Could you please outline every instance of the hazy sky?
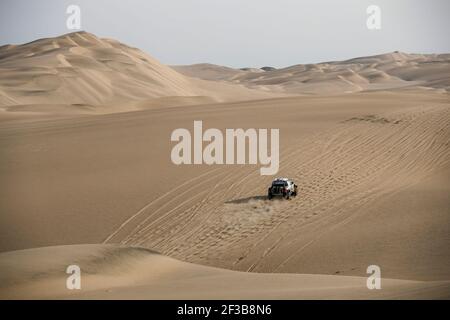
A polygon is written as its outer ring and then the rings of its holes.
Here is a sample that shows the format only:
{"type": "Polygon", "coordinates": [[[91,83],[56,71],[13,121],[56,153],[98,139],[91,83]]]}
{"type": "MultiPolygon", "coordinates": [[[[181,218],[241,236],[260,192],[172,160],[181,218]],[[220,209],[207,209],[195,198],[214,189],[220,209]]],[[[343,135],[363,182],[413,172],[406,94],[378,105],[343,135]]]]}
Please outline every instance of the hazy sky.
{"type": "Polygon", "coordinates": [[[51,37],[71,32],[66,26],[66,7],[72,3],[81,7],[81,28],[98,36],[113,38],[141,49],[166,64],[186,64],[206,62],[237,67],[285,66],[302,63],[336,60],[395,51],[422,53],[435,53],[450,52],[450,20],[447,16],[450,12],[450,0],[310,0],[151,0],[82,0],[78,1],[44,0],[39,1],[19,0],[0,0],[0,45],[11,43],[18,44],[44,37],[51,37]],[[381,30],[369,30],[366,26],[367,15],[366,9],[371,3],[381,7],[381,30]]]}

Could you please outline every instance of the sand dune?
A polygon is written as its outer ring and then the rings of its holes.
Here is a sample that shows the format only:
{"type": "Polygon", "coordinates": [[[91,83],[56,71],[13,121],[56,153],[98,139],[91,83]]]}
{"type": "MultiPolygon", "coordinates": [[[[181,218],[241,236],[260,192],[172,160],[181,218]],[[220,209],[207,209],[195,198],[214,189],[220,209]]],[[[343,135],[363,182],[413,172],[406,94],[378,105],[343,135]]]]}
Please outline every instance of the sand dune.
{"type": "Polygon", "coordinates": [[[444,54],[436,55],[407,54],[400,52],[396,52],[374,56],[357,58],[344,61],[328,62],[314,64],[296,65],[285,68],[262,72],[258,69],[246,71],[208,64],[202,64],[187,66],[174,66],[175,70],[187,75],[203,79],[227,81],[234,83],[243,84],[251,88],[295,94],[333,94],[397,88],[412,88],[423,87],[449,91],[450,85],[450,77],[449,56],[444,54]]]}
{"type": "Polygon", "coordinates": [[[346,61],[291,66],[286,68],[265,71],[261,69],[250,68],[236,69],[209,64],[170,67],[162,64],[144,52],[111,39],[101,39],[87,32],[76,32],[54,38],[42,39],[22,45],[7,45],[0,47],[0,113],[2,120],[37,113],[49,116],[83,114],[100,114],[138,110],[156,106],[164,106],[167,98],[176,99],[176,105],[188,105],[209,102],[237,101],[270,98],[289,95],[320,94],[334,94],[398,88],[425,88],[448,91],[450,82],[449,55],[427,55],[395,53],[351,59],[346,61]]]}
{"type": "Polygon", "coordinates": [[[205,64],[170,69],[139,50],[83,32],[16,46],[0,47],[0,195],[0,297],[69,298],[449,298],[450,262],[449,204],[450,144],[449,56],[395,53],[272,70],[237,70],[205,64]],[[273,177],[259,175],[259,165],[174,165],[170,160],[172,130],[179,128],[192,128],[194,120],[202,120],[205,128],[276,128],[280,130],[280,176],[292,177],[299,186],[299,196],[289,201],[267,201],[265,192],[273,177]],[[81,263],[87,272],[86,291],[69,293],[62,285],[64,266],[73,261],[81,263]],[[380,265],[386,289],[374,292],[365,288],[366,266],[380,265]],[[98,244],[90,246],[69,246],[87,243],[98,244]]]}
{"type": "Polygon", "coordinates": [[[207,80],[219,81],[222,80],[231,81],[236,78],[243,75],[247,74],[247,71],[212,64],[203,63],[201,64],[188,65],[170,66],[175,70],[181,73],[190,77],[199,78],[207,80]]]}
{"type": "MultiPolygon", "coordinates": [[[[154,104],[162,97],[189,97],[187,104],[197,96],[201,99],[206,96],[215,101],[231,101],[270,97],[267,93],[251,90],[245,87],[193,79],[183,76],[169,67],[162,64],[138,49],[130,47],[115,40],[101,39],[87,32],[77,32],[54,38],[42,39],[23,45],[11,45],[0,47],[0,106],[6,107],[10,111],[26,111],[73,114],[86,113],[106,113],[133,110],[127,102],[132,101],[149,101],[154,104]],[[46,109],[30,107],[34,104],[40,105],[47,104],[46,109]],[[66,106],[61,109],[61,104],[66,106]]],[[[179,103],[184,102],[179,98],[179,103]]]]}
{"type": "Polygon", "coordinates": [[[366,286],[366,278],[338,276],[246,273],[201,266],[175,260],[145,249],[120,247],[108,245],[79,245],[71,246],[51,247],[11,252],[0,254],[0,267],[3,272],[0,276],[0,299],[26,298],[31,299],[216,299],[357,299],[369,298],[374,299],[386,298],[393,299],[448,298],[449,281],[426,282],[385,279],[382,284],[384,290],[368,290],[366,286]],[[65,273],[67,266],[77,264],[81,270],[81,290],[67,290],[65,281],[69,275],[65,273]]]}

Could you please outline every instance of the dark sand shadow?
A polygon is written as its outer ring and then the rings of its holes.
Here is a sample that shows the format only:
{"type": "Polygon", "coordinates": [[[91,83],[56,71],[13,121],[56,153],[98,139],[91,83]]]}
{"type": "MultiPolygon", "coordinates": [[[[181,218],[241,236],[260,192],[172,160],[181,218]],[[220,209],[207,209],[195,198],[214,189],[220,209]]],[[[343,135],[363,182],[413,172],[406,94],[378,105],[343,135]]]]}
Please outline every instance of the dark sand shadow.
{"type": "Polygon", "coordinates": [[[236,204],[247,203],[252,200],[259,201],[269,200],[267,196],[251,196],[253,197],[249,197],[237,199],[227,201],[224,203],[231,203],[236,204]]]}

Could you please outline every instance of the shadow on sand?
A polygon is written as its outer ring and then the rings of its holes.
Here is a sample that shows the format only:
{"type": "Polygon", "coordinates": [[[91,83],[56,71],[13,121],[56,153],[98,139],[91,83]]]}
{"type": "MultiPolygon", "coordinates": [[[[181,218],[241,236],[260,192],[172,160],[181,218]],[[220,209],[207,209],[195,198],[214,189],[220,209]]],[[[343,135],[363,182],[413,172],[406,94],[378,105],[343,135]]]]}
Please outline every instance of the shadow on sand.
{"type": "Polygon", "coordinates": [[[237,199],[227,201],[224,203],[230,204],[228,203],[237,204],[247,203],[253,200],[256,201],[261,201],[268,200],[268,197],[266,196],[251,196],[253,197],[249,197],[237,199]]]}

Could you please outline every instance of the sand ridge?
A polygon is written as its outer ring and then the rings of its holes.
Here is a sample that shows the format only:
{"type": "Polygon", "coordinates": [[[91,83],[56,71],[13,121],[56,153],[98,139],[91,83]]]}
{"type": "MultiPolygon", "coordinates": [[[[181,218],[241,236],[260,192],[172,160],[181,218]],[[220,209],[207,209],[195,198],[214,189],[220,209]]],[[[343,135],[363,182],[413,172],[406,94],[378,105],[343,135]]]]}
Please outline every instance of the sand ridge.
{"type": "Polygon", "coordinates": [[[209,64],[201,64],[181,66],[173,66],[173,68],[183,74],[204,79],[241,84],[251,88],[255,88],[268,91],[301,94],[332,94],[402,88],[413,88],[424,87],[448,92],[449,86],[449,58],[447,54],[410,54],[399,52],[393,52],[379,55],[351,59],[344,61],[336,61],[313,64],[301,64],[273,70],[263,71],[259,69],[250,69],[246,71],[209,64]]]}
{"type": "Polygon", "coordinates": [[[388,298],[392,299],[447,298],[449,281],[426,282],[383,279],[383,290],[367,290],[366,285],[366,278],[338,276],[246,273],[201,266],[179,261],[142,248],[123,247],[108,245],[74,245],[16,251],[7,253],[0,253],[0,265],[3,272],[0,278],[0,299],[169,299],[325,299],[355,299],[370,298],[375,299],[388,298]],[[67,290],[65,281],[69,275],[65,272],[67,266],[76,263],[81,269],[81,290],[67,290]],[[13,265],[11,261],[20,262],[13,265]]]}

